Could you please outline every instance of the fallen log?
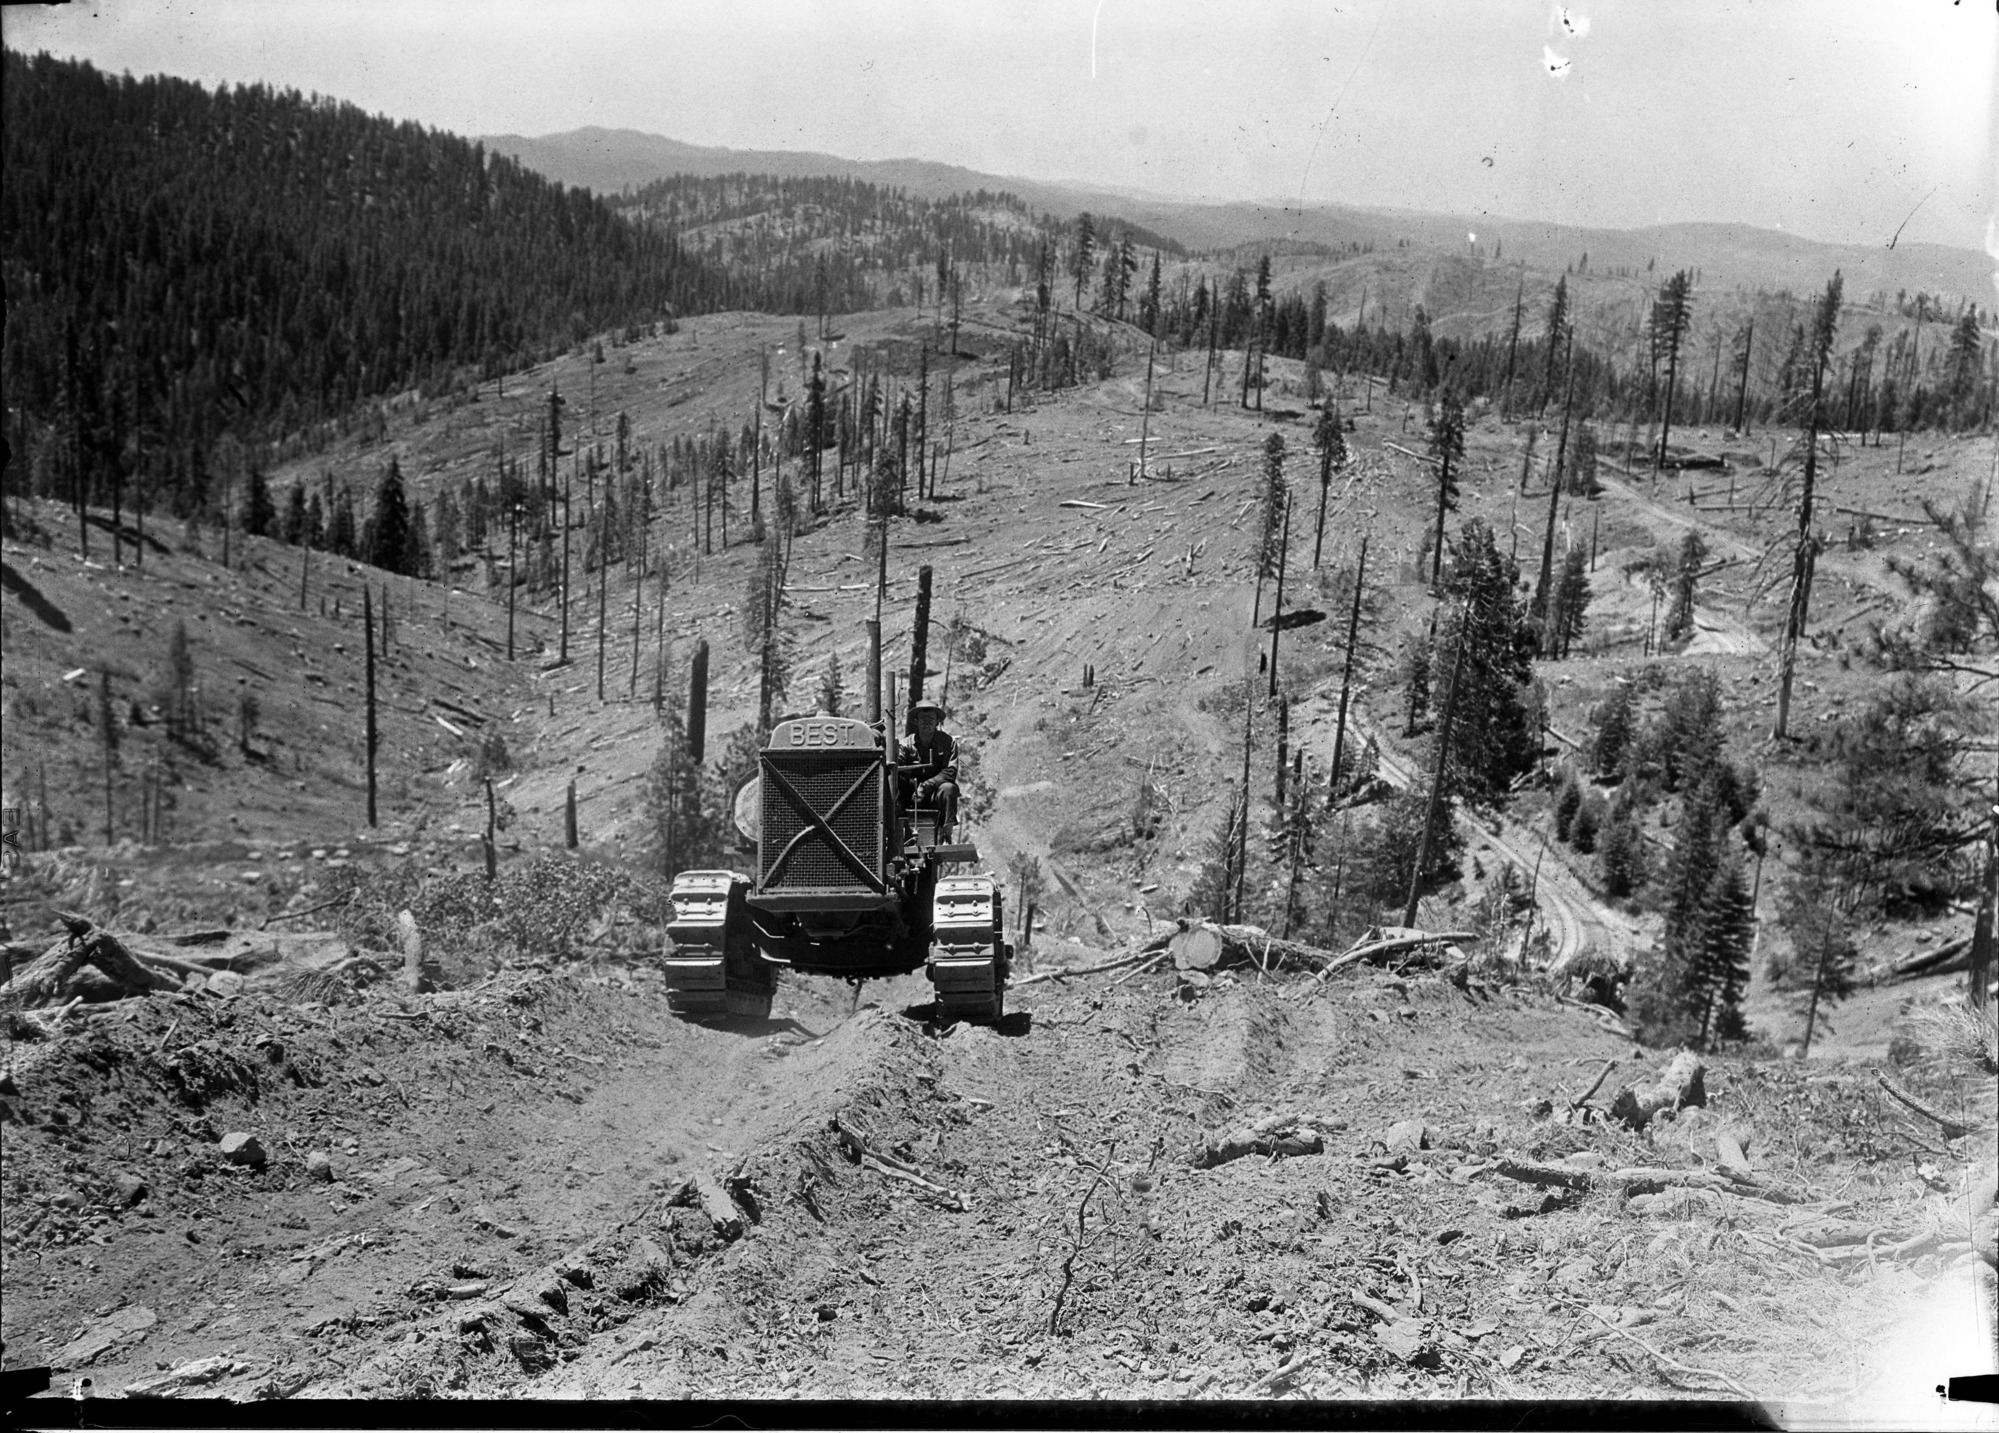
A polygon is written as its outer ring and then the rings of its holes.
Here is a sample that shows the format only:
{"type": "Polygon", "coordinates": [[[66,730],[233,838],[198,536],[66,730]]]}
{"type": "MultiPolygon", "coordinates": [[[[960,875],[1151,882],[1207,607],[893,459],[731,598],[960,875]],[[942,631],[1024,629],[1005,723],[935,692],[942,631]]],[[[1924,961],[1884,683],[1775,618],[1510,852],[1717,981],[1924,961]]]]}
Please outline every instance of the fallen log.
{"type": "Polygon", "coordinates": [[[1628,1196],[1659,1193],[1675,1187],[1735,1194],[1782,1204],[1806,1203],[1804,1197],[1739,1176],[1707,1171],[1642,1166],[1612,1171],[1590,1171],[1501,1159],[1475,1172],[1479,1175],[1495,1174],[1525,1183],[1584,1192],[1620,1189],[1628,1196]]]}
{"type": "Polygon", "coordinates": [[[1626,1039],[1634,1038],[1635,1033],[1616,1017],[1616,1013],[1608,1007],[1596,1003],[1557,993],[1555,997],[1558,1003],[1590,1013],[1600,1029],[1626,1039]]]}
{"type": "Polygon", "coordinates": [[[1211,1168],[1254,1154],[1273,1158],[1324,1153],[1324,1137],[1318,1130],[1297,1115],[1282,1114],[1268,1117],[1251,1125],[1228,1131],[1217,1138],[1205,1140],[1192,1151],[1191,1162],[1198,1168],[1211,1168]]]}
{"type": "Polygon", "coordinates": [[[147,967],[113,935],[83,918],[64,916],[72,933],[54,944],[0,987],[0,1004],[17,1008],[50,1004],[74,994],[69,988],[86,965],[108,977],[109,987],[94,981],[91,993],[103,998],[117,998],[159,990],[179,990],[183,982],[175,976],[147,967]]]}
{"type": "Polygon", "coordinates": [[[1674,1111],[1691,1106],[1705,1106],[1704,1065],[1699,1056],[1691,1051],[1682,1051],[1651,1081],[1633,1083],[1620,1092],[1612,1104],[1610,1114],[1634,1130],[1643,1130],[1660,1111],[1670,1109],[1674,1111]]]}
{"type": "Polygon", "coordinates": [[[1877,979],[1891,982],[1957,972],[1968,967],[1972,937],[1967,935],[1945,943],[1934,950],[1916,953],[1893,962],[1878,975],[1877,979]]]}
{"type": "Polygon", "coordinates": [[[1318,978],[1322,979],[1333,971],[1363,960],[1376,960],[1403,950],[1434,944],[1445,945],[1477,939],[1477,932],[1455,931],[1432,933],[1414,930],[1404,930],[1396,935],[1364,940],[1332,960],[1320,972],[1318,978]]]}
{"type": "Polygon", "coordinates": [[[1200,971],[1249,965],[1265,972],[1291,968],[1322,969],[1336,958],[1333,952],[1277,937],[1252,925],[1223,925],[1204,921],[1190,924],[1168,938],[1176,969],[1200,971]]]}
{"type": "Polygon", "coordinates": [[[1934,1109],[1890,1080],[1886,1075],[1877,1073],[1876,1079],[1881,1088],[1902,1105],[1938,1125],[1945,1139],[1952,1140],[1959,1138],[1970,1132],[1971,1126],[1934,1109]]]}
{"type": "Polygon", "coordinates": [[[1047,981],[1067,979],[1110,972],[1141,963],[1164,952],[1170,937],[1162,936],[1150,942],[1134,953],[1092,966],[1069,969],[1057,969],[1041,972],[1021,980],[1009,982],[1010,988],[1017,989],[1047,981]]]}

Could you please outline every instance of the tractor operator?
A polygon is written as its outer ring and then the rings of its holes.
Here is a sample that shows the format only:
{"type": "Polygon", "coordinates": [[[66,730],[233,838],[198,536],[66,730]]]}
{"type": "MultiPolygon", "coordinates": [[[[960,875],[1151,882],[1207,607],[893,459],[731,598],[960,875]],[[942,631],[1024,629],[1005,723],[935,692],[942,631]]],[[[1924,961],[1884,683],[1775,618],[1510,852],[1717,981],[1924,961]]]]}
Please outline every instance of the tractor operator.
{"type": "Polygon", "coordinates": [[[939,808],[943,830],[955,827],[958,792],[957,780],[956,745],[952,737],[942,729],[943,708],[936,702],[926,698],[913,703],[910,714],[914,732],[912,739],[904,742],[898,751],[898,764],[917,769],[901,774],[906,804],[939,808]]]}

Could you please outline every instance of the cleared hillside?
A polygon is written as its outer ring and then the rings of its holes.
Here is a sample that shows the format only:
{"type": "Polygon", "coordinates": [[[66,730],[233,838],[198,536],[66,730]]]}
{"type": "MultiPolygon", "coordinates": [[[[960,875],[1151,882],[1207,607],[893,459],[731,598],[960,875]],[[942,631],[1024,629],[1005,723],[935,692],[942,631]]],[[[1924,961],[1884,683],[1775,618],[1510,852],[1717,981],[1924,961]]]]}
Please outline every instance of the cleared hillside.
{"type": "MultiPolygon", "coordinates": [[[[1536,966],[1586,951],[1638,962],[1659,939],[1658,905],[1606,894],[1600,861],[1555,834],[1551,778],[1460,824],[1464,853],[1422,895],[1419,926],[1481,933],[1441,968],[1354,965],[1325,977],[1241,967],[1198,985],[1157,964],[1060,976],[1144,946],[1187,913],[1250,748],[1250,916],[1279,925],[1285,872],[1270,856],[1279,730],[1250,555],[1269,437],[1282,436],[1295,494],[1283,606],[1329,613],[1277,642],[1287,750],[1322,792],[1333,743],[1351,573],[1365,535],[1373,594],[1350,738],[1374,743],[1383,789],[1343,813],[1360,832],[1431,769],[1435,713],[1410,737],[1401,652],[1431,621],[1425,534],[1436,499],[1421,407],[1349,381],[1352,461],[1327,489],[1324,545],[1303,366],[1274,358],[1262,413],[1232,405],[1244,353],[1228,352],[1205,405],[1200,354],[1161,357],[1147,417],[1143,336],[1122,329],[1112,378],[1005,401],[1020,295],[1000,289],[970,303],[958,359],[915,309],[853,315],[817,350],[836,384],[860,376],[952,378],[959,417],[929,431],[951,459],[887,532],[886,668],[905,673],[917,572],[936,582],[929,675],[968,750],[966,814],[985,867],[1011,881],[1039,862],[1041,923],[1001,1027],[935,1026],[921,976],[865,988],[787,976],[771,1022],[696,1028],[667,1014],[657,974],[658,913],[634,896],[558,949],[501,947],[431,990],[290,985],[294,970],[252,965],[242,989],[132,998],[9,1049],[6,1344],[116,1392],[147,1381],[234,1398],[374,1397],[1758,1399],[1845,1419],[1863,1399],[1928,1392],[1980,1286],[1970,1174],[1990,1159],[1989,1075],[1895,1070],[1971,1132],[1944,1141],[1876,1084],[1908,994],[1934,999],[1955,977],[1862,991],[1800,1064],[1777,1053],[1800,1030],[1791,1000],[1757,984],[1745,1005],[1756,1040],[1708,1057],[1707,1106],[1642,1134],[1590,1112],[1666,1060],[1536,966]],[[1320,1145],[1210,1164],[1207,1150],[1267,1119],[1320,1145]],[[258,1133],[267,1161],[231,1165],[222,1136],[258,1133]],[[1721,1173],[1724,1133],[1748,1153],[1744,1180],[1721,1173]]],[[[16,940],[51,929],[51,909],[246,925],[360,888],[335,935],[382,958],[404,899],[449,947],[459,893],[478,890],[485,799],[436,717],[475,708],[514,756],[501,874],[649,869],[646,776],[664,739],[648,686],[664,629],[666,689],[683,691],[692,644],[710,642],[709,768],[755,716],[758,676],[741,613],[759,555],[738,470],[723,541],[706,542],[694,485],[661,489],[645,576],[574,569],[567,665],[548,595],[521,590],[519,661],[503,668],[505,549],[467,561],[447,626],[436,587],[395,581],[383,832],[407,850],[359,843],[355,758],[310,692],[275,712],[266,743],[316,774],[283,832],[202,852],[280,787],[250,761],[191,767],[173,847],[35,852],[10,880],[16,940]],[[583,851],[558,855],[572,781],[583,851]]],[[[1588,620],[1567,657],[1535,663],[1548,696],[1544,772],[1580,765],[1603,699],[1628,678],[1655,704],[1690,671],[1718,676],[1725,743],[1782,819],[1826,758],[1813,739],[1879,684],[1856,637],[1865,619],[1903,601],[1885,560],[1927,553],[1920,499],[1951,500],[1990,469],[1990,437],[1843,446],[1820,491],[1831,528],[1793,718],[1803,740],[1769,741],[1772,656],[1785,606],[1756,563],[1793,519],[1764,435],[1682,434],[1729,467],[1656,477],[1605,447],[1598,495],[1555,503],[1558,550],[1590,553],[1588,620]],[[1657,649],[1651,576],[1695,529],[1725,564],[1703,578],[1689,641],[1657,649]]],[[[802,392],[797,319],[731,314],[569,355],[452,405],[409,402],[273,484],[400,466],[421,502],[532,448],[553,386],[578,459],[624,415],[638,449],[740,428],[762,392],[802,392]]],[[[15,537],[6,607],[9,791],[32,758],[15,703],[44,701],[36,740],[65,740],[78,805],[94,793],[90,715],[64,673],[124,629],[139,673],[175,615],[209,628],[234,607],[245,662],[333,699],[354,731],[353,572],[341,571],[342,622],[292,621],[296,551],[253,543],[245,572],[183,550],[117,574],[15,537]]],[[[875,586],[858,499],[832,487],[790,536],[791,710],[811,706],[835,656],[851,693],[875,586]]],[[[1452,534],[1478,519],[1531,571],[1550,513],[1546,466],[1523,471],[1526,426],[1472,413],[1452,534]]],[[[1398,911],[1353,895],[1363,850],[1326,812],[1299,933],[1332,948],[1398,911]]],[[[1869,965],[1960,936],[1969,917],[1952,909],[1855,930],[1869,965]]],[[[1685,808],[1668,798],[1647,806],[1640,838],[1665,861],[1685,808]]],[[[1772,943],[1779,869],[1760,893],[1772,943]]],[[[60,543],[59,508],[25,505],[60,543]]]]}

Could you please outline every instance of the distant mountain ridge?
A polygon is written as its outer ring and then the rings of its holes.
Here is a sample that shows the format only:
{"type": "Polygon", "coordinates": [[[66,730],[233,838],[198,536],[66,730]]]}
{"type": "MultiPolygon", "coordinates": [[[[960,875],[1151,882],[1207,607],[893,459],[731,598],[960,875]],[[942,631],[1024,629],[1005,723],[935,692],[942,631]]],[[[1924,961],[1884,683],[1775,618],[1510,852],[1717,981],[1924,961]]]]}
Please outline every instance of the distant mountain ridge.
{"type": "Polygon", "coordinates": [[[1678,268],[1699,269],[1703,287],[1813,292],[1838,268],[1850,294],[1924,292],[1993,309],[1995,260],[1977,250],[1930,244],[1831,244],[1779,231],[1719,222],[1676,223],[1629,230],[1581,227],[1488,215],[1453,215],[1341,205],[1288,206],[1276,203],[1172,201],[1114,188],[998,176],[939,162],[911,158],[865,161],[808,151],[744,150],[694,145],[643,132],[590,127],[542,137],[484,136],[480,142],[553,179],[613,195],[674,172],[709,176],[740,172],[790,177],[846,175],[932,199],[981,190],[1010,192],[1032,207],[1065,217],[1087,209],[1153,229],[1197,250],[1218,251],[1286,240],[1338,249],[1354,244],[1393,247],[1399,240],[1493,259],[1558,274],[1587,256],[1591,272],[1625,269],[1658,282],[1678,268]]]}

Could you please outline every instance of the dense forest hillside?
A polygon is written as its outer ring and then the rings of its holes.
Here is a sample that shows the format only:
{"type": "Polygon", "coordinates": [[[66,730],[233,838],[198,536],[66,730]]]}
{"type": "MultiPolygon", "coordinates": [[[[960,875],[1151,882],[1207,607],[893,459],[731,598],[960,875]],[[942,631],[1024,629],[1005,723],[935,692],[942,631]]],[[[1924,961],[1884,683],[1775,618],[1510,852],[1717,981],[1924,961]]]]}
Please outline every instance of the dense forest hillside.
{"type": "Polygon", "coordinates": [[[563,187],[452,135],[365,114],[349,104],[258,86],[213,90],[173,77],[110,77],[85,64],[7,53],[4,62],[4,184],[0,220],[8,317],[4,362],[11,442],[39,491],[104,497],[136,483],[182,513],[201,506],[219,439],[250,441],[307,433],[363,400],[523,365],[599,331],[652,323],[725,300],[720,273],[683,255],[667,235],[629,222],[587,192],[563,187]]]}
{"type": "MultiPolygon", "coordinates": [[[[663,228],[678,239],[685,251],[727,269],[737,284],[754,284],[761,298],[754,306],[772,312],[811,311],[839,312],[937,298],[925,275],[979,274],[1018,284],[1034,273],[1043,251],[1061,251],[1069,226],[1008,192],[977,189],[934,198],[842,175],[800,177],[758,173],[717,175],[675,174],[628,192],[615,201],[622,212],[663,228]]],[[[1119,233],[1133,245],[1184,258],[1181,244],[1151,231],[1120,224],[1119,233]]]]}

